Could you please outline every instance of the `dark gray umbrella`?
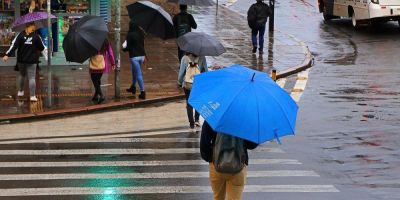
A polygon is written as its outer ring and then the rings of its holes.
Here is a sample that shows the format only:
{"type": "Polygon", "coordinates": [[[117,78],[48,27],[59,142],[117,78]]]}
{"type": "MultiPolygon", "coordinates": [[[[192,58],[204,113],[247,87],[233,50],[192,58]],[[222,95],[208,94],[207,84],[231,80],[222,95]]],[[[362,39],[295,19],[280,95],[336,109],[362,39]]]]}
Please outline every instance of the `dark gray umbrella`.
{"type": "Polygon", "coordinates": [[[178,46],[184,51],[189,52],[195,54],[199,56],[218,56],[222,54],[226,51],[223,45],[215,38],[209,35],[204,33],[194,32],[189,32],[182,36],[177,39],[178,46]]]}
{"type": "Polygon", "coordinates": [[[84,16],[70,27],[68,32],[63,42],[63,46],[65,55],[67,61],[74,62],[82,63],[92,56],[98,53],[108,35],[108,28],[104,20],[104,18],[96,16],[84,16]]]}
{"type": "Polygon", "coordinates": [[[211,0],[168,0],[168,2],[180,4],[184,5],[188,5],[203,6],[210,6],[214,5],[214,2],[211,0]]]}
{"type": "Polygon", "coordinates": [[[131,4],[127,6],[128,13],[130,18],[147,32],[163,39],[168,39],[176,37],[172,19],[170,15],[161,7],[149,1],[138,1],[138,2],[131,4]]]}

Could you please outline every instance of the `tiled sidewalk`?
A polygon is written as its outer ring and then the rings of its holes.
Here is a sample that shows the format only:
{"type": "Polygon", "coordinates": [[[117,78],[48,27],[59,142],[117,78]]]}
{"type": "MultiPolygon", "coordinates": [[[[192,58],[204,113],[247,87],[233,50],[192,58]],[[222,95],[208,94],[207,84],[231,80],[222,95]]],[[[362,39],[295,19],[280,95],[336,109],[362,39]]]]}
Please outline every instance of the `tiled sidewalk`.
{"type": "MultiPolygon", "coordinates": [[[[182,92],[176,85],[178,67],[177,50],[175,40],[163,41],[149,36],[146,40],[146,49],[148,56],[148,61],[143,69],[147,97],[146,101],[140,101],[124,91],[130,85],[131,75],[128,57],[125,53],[122,54],[121,81],[121,90],[122,98],[114,101],[114,73],[102,77],[103,90],[107,96],[107,100],[101,105],[95,105],[91,101],[93,90],[87,66],[53,66],[50,73],[44,66],[39,72],[37,88],[39,101],[35,103],[28,102],[27,98],[22,101],[15,101],[16,89],[16,74],[11,66],[0,67],[0,121],[51,115],[56,116],[60,114],[83,112],[90,110],[97,110],[112,107],[131,106],[137,103],[145,103],[182,97],[182,92]]],[[[218,38],[227,49],[226,53],[218,57],[208,57],[208,64],[212,66],[217,65],[224,66],[234,64],[242,64],[261,71],[270,72],[273,67],[279,71],[284,71],[296,66],[301,66],[307,58],[307,51],[304,44],[281,32],[275,32],[273,39],[269,39],[268,34],[266,34],[265,54],[261,56],[251,53],[251,45],[250,30],[247,26],[245,18],[221,6],[217,16],[215,7],[196,7],[191,10],[197,22],[199,27],[196,31],[205,32],[218,38]]]]}

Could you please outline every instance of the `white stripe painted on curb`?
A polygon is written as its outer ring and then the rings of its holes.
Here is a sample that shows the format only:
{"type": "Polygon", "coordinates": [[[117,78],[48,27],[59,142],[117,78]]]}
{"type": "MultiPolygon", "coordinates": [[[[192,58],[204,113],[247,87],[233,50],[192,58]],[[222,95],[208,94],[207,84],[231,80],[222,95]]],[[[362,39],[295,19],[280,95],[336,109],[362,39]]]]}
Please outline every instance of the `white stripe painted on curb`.
{"type": "MultiPolygon", "coordinates": [[[[98,194],[103,195],[128,194],[186,194],[190,193],[194,194],[205,193],[212,194],[211,186],[158,186],[146,187],[110,187],[104,188],[94,187],[78,188],[74,187],[54,188],[29,188],[7,189],[0,189],[0,196],[37,196],[41,195],[45,196],[64,195],[94,195],[98,194]]],[[[327,193],[340,192],[332,185],[246,185],[244,191],[246,193],[269,193],[280,192],[323,193],[327,193]]]]}
{"type": "MultiPolygon", "coordinates": [[[[8,181],[12,180],[16,181],[21,180],[21,181],[34,180],[60,180],[83,179],[147,179],[170,179],[193,178],[209,178],[209,172],[208,171],[204,172],[171,172],[149,173],[113,173],[109,174],[97,173],[86,173],[64,174],[0,174],[0,180],[4,181],[8,181]]],[[[272,171],[248,171],[247,176],[249,178],[274,177],[319,177],[319,175],[313,171],[293,170],[274,170],[272,171]]]]}
{"type": "MultiPolygon", "coordinates": [[[[208,165],[210,164],[202,160],[170,160],[166,161],[89,161],[55,162],[0,162],[0,168],[7,168],[14,167],[12,168],[35,167],[106,167],[111,166],[115,167],[138,166],[179,166],[202,165],[208,165]]],[[[298,161],[291,159],[250,159],[249,161],[250,165],[278,164],[287,165],[298,165],[303,164],[298,161]]]]}
{"type": "Polygon", "coordinates": [[[285,84],[286,84],[287,78],[282,78],[280,79],[279,79],[275,82],[282,88],[284,88],[285,84]]]}
{"type": "MultiPolygon", "coordinates": [[[[118,154],[147,154],[145,155],[154,154],[199,154],[200,152],[199,148],[168,148],[166,149],[78,149],[58,150],[60,149],[54,150],[0,150],[0,155],[108,155],[113,154],[111,155],[118,154]]],[[[251,152],[259,152],[280,153],[284,153],[284,151],[280,149],[276,148],[259,147],[251,152]]]]}

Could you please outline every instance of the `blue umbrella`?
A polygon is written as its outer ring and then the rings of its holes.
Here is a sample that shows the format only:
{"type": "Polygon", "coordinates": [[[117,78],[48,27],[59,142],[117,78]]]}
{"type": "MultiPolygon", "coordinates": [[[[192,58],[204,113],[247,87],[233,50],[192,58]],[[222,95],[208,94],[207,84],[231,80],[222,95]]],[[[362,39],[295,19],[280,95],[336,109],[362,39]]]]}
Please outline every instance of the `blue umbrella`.
{"type": "Polygon", "coordinates": [[[215,131],[225,133],[260,144],[276,138],[279,143],[279,137],[294,134],[298,106],[288,94],[281,88],[265,73],[249,69],[240,65],[234,65],[223,69],[211,72],[200,74],[195,76],[193,87],[189,99],[189,104],[193,106],[203,117],[215,131]]]}

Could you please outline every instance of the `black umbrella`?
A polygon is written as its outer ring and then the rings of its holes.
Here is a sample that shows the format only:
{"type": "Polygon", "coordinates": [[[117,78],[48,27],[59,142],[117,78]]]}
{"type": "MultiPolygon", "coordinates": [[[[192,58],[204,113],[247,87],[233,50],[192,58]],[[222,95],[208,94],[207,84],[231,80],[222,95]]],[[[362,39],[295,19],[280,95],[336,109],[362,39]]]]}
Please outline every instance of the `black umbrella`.
{"type": "Polygon", "coordinates": [[[168,0],[168,2],[180,4],[184,5],[188,5],[203,6],[210,6],[214,5],[214,2],[211,0],[168,0]]]}
{"type": "Polygon", "coordinates": [[[95,16],[85,16],[71,26],[63,42],[63,46],[65,55],[67,61],[74,62],[82,63],[92,56],[98,53],[108,35],[108,28],[103,18],[95,16]]]}
{"type": "Polygon", "coordinates": [[[215,38],[209,35],[204,33],[194,32],[189,32],[182,36],[177,39],[178,46],[179,46],[181,50],[198,55],[199,56],[218,56],[222,54],[226,51],[223,45],[215,38]]]}
{"type": "Polygon", "coordinates": [[[169,39],[175,37],[175,32],[171,16],[161,7],[149,1],[139,1],[127,6],[128,14],[129,12],[129,17],[147,32],[163,39],[169,39]]]}

